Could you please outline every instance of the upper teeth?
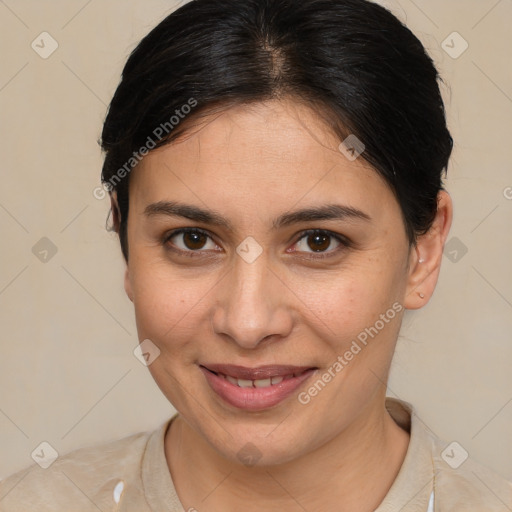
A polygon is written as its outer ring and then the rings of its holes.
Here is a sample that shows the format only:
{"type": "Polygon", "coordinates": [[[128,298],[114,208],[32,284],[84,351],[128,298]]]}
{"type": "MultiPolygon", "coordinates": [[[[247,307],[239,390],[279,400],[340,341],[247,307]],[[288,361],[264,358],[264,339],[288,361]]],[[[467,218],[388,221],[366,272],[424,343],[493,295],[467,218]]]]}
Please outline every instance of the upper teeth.
{"type": "Polygon", "coordinates": [[[252,380],[242,379],[238,379],[227,375],[219,374],[218,375],[223,377],[228,380],[231,384],[236,385],[240,387],[253,387],[260,388],[267,387],[278,384],[284,380],[284,376],[277,376],[269,378],[263,379],[252,380]]]}

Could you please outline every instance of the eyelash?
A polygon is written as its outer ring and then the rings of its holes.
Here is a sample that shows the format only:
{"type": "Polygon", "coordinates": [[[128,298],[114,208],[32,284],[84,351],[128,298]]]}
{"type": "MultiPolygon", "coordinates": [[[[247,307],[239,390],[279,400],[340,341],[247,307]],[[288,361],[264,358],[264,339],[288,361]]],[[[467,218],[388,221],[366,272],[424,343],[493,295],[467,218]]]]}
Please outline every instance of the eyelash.
{"type": "MultiPolygon", "coordinates": [[[[297,244],[299,241],[308,236],[317,234],[325,235],[333,238],[340,243],[340,246],[328,252],[308,253],[309,254],[308,258],[319,260],[332,257],[341,251],[350,247],[351,245],[350,241],[345,237],[331,231],[322,229],[310,229],[301,232],[293,245],[297,244]]],[[[214,241],[210,234],[208,232],[198,228],[180,228],[165,235],[161,243],[166,247],[166,249],[187,257],[201,257],[200,253],[204,251],[202,249],[185,251],[168,244],[170,239],[177,235],[185,233],[195,233],[202,234],[214,241]]]]}

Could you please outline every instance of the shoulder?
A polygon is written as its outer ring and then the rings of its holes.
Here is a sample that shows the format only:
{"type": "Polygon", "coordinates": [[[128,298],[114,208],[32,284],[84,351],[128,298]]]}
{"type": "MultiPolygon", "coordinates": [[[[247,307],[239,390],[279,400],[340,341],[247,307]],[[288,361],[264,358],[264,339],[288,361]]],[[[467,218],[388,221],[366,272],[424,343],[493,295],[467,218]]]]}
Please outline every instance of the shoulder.
{"type": "Polygon", "coordinates": [[[155,431],[137,433],[121,439],[76,450],[59,457],[45,469],[36,463],[0,481],[0,511],[5,512],[75,510],[85,511],[98,509],[106,511],[112,510],[115,505],[113,497],[115,486],[121,482],[130,482],[130,489],[140,489],[140,477],[142,461],[148,440],[155,431]]]}
{"type": "Polygon", "coordinates": [[[446,443],[437,438],[433,438],[433,450],[434,478],[436,493],[436,502],[443,506],[443,510],[456,511],[460,510],[471,511],[501,512],[505,510],[512,510],[512,483],[486,466],[473,459],[463,447],[458,442],[446,443]]]}
{"type": "Polygon", "coordinates": [[[434,510],[441,510],[445,512],[497,512],[512,511],[512,484],[494,471],[473,459],[466,449],[458,441],[446,442],[435,435],[419,417],[411,404],[400,400],[387,397],[385,406],[397,424],[411,433],[409,448],[402,468],[397,478],[400,492],[410,488],[415,496],[421,487],[428,483],[427,489],[429,496],[433,485],[435,493],[434,500],[434,510]]]}

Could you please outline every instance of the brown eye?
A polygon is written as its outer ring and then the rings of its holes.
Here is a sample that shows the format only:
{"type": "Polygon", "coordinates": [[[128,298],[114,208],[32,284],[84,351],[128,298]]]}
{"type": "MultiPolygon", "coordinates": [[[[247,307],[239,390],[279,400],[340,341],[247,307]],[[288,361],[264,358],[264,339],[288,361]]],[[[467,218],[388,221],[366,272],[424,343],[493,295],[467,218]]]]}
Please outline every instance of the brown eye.
{"type": "Polygon", "coordinates": [[[183,233],[183,240],[186,247],[192,250],[197,249],[202,249],[205,244],[208,237],[202,233],[194,232],[189,232],[187,233],[183,233]]]}
{"type": "Polygon", "coordinates": [[[166,237],[164,241],[167,244],[176,248],[181,251],[190,253],[195,252],[199,252],[202,250],[215,249],[217,246],[212,240],[210,236],[205,232],[195,229],[185,229],[185,228],[173,232],[166,237]],[[208,247],[209,241],[211,245],[208,247]]]}
{"type": "Polygon", "coordinates": [[[317,253],[323,253],[318,255],[320,257],[324,252],[326,257],[332,254],[337,253],[340,248],[342,249],[349,246],[349,242],[340,235],[324,230],[310,230],[302,233],[301,237],[295,245],[296,249],[293,252],[304,252],[312,254],[317,253]]]}
{"type": "Polygon", "coordinates": [[[330,236],[322,234],[312,234],[307,237],[307,241],[308,247],[315,251],[324,251],[329,248],[330,244],[330,236]]]}

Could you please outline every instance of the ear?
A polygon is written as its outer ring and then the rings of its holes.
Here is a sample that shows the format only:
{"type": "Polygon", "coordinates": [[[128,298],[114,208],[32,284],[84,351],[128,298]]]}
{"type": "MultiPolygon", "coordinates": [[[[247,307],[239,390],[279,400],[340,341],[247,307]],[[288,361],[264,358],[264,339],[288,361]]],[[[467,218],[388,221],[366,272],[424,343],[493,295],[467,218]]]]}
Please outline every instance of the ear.
{"type": "Polygon", "coordinates": [[[129,268],[128,264],[125,270],[124,281],[124,288],[127,295],[131,302],[133,302],[133,292],[131,287],[131,283],[129,269],[129,268]]]}
{"type": "Polygon", "coordinates": [[[444,246],[450,229],[453,215],[453,207],[451,198],[445,190],[441,190],[437,196],[438,205],[437,212],[433,223],[428,232],[418,238],[415,246],[411,250],[409,258],[409,272],[404,305],[405,309],[418,309],[422,307],[428,302],[434,291],[439,275],[442,259],[444,246]]]}
{"type": "MultiPolygon", "coordinates": [[[[117,198],[117,192],[113,191],[111,194],[111,205],[114,229],[118,234],[119,231],[121,216],[117,198]]],[[[133,294],[130,279],[129,266],[127,265],[125,270],[124,281],[124,288],[127,295],[133,303],[133,294]]]]}
{"type": "Polygon", "coordinates": [[[113,190],[110,194],[113,225],[113,230],[117,233],[119,233],[120,220],[121,218],[119,206],[118,207],[117,192],[113,190]]]}

